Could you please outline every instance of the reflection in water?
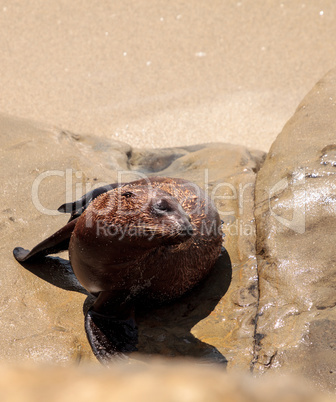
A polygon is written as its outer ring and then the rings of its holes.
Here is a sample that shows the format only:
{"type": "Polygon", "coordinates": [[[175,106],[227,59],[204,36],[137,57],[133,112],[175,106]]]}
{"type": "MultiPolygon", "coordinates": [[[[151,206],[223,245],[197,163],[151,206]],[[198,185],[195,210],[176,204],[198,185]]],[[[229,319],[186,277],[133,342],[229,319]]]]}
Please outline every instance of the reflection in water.
{"type": "MultiPolygon", "coordinates": [[[[214,346],[205,343],[194,337],[191,333],[191,329],[200,321],[209,315],[226,292],[230,284],[232,271],[230,257],[224,248],[222,253],[208,277],[200,284],[181,298],[169,304],[154,309],[149,307],[139,310],[136,315],[139,333],[138,351],[142,354],[151,355],[156,354],[168,356],[186,356],[198,358],[205,362],[226,364],[227,360],[214,346]]],[[[83,307],[84,315],[95,301],[95,297],[87,292],[81,285],[74,274],[69,261],[58,257],[47,256],[35,263],[21,263],[25,268],[40,278],[62,289],[81,293],[87,295],[83,307]]],[[[131,357],[144,360],[143,356],[133,353],[131,357]]]]}
{"type": "Polygon", "coordinates": [[[204,362],[226,364],[227,360],[215,347],[199,340],[191,332],[192,328],[200,321],[207,317],[215,308],[218,303],[227,291],[231,282],[232,270],[230,258],[226,250],[224,248],[222,253],[208,277],[192,290],[182,297],[174,302],[158,308],[140,312],[138,313],[137,320],[139,328],[139,339],[138,348],[141,353],[151,355],[155,354],[164,355],[167,357],[184,356],[194,357],[200,359],[204,362]]]}

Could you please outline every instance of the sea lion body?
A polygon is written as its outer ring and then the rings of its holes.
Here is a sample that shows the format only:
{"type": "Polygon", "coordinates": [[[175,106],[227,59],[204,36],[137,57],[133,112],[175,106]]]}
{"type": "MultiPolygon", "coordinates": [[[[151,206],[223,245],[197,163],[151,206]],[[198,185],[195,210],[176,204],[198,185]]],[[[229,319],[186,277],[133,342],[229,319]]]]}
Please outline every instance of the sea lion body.
{"type": "Polygon", "coordinates": [[[179,179],[161,179],[140,180],[102,194],[91,203],[79,219],[71,236],[69,248],[70,262],[78,279],[89,292],[94,293],[128,288],[132,297],[142,295],[147,298],[164,302],[180,296],[200,281],[210,271],[220,252],[222,240],[218,213],[200,188],[189,182],[179,179]],[[153,200],[166,199],[175,200],[174,209],[170,215],[165,214],[161,220],[152,211],[153,200]],[[179,238],[173,237],[178,230],[178,224],[186,226],[191,225],[192,234],[182,233],[179,238]],[[154,224],[156,232],[143,233],[145,229],[154,224]],[[121,195],[125,193],[135,194],[126,198],[121,195]]]}
{"type": "Polygon", "coordinates": [[[14,249],[14,254],[18,261],[25,261],[69,247],[69,258],[75,274],[84,288],[97,297],[96,301],[86,315],[85,327],[92,349],[100,361],[105,361],[111,353],[101,351],[111,347],[115,353],[133,350],[128,344],[136,342],[136,327],[133,321],[129,321],[130,308],[149,302],[160,303],[169,301],[182,295],[196,285],[207,275],[220,254],[222,241],[221,222],[217,211],[212,202],[197,185],[182,179],[153,177],[136,181],[126,184],[113,184],[89,193],[76,203],[61,205],[60,210],[72,213],[69,223],[53,235],[28,252],[20,248],[14,249]],[[115,336],[115,324],[119,319],[127,321],[124,338],[120,342],[115,336]]]}

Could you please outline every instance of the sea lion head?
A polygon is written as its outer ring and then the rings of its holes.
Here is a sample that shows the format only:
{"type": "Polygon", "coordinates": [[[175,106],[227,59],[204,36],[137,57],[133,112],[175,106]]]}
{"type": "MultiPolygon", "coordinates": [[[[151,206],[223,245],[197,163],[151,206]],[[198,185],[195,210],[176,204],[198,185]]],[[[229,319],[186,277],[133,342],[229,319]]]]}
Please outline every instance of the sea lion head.
{"type": "Polygon", "coordinates": [[[88,217],[92,218],[96,232],[96,238],[100,236],[103,240],[105,236],[111,240],[118,241],[120,245],[125,245],[130,244],[135,247],[140,246],[144,248],[152,248],[162,244],[167,245],[172,245],[184,242],[190,238],[193,234],[193,228],[190,222],[190,218],[176,198],[170,194],[160,189],[147,186],[130,186],[126,185],[103,194],[91,203],[86,213],[88,217]]]}

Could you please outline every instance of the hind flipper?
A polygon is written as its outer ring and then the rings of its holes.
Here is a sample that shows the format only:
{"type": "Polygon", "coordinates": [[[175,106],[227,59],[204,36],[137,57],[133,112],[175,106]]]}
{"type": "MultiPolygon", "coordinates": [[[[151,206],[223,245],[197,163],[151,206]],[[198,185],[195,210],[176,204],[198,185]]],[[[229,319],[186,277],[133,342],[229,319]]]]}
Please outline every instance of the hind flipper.
{"type": "Polygon", "coordinates": [[[108,185],[97,188],[87,193],[79,199],[77,201],[63,204],[58,208],[59,212],[67,213],[71,213],[71,216],[69,222],[75,219],[81,215],[92,201],[100,195],[104,193],[114,189],[120,186],[124,185],[124,183],[113,183],[108,185]]]}
{"type": "Polygon", "coordinates": [[[30,250],[27,250],[21,247],[17,247],[13,249],[13,254],[16,260],[21,262],[26,260],[28,255],[30,252],[30,250]]]}
{"type": "Polygon", "coordinates": [[[90,309],[85,316],[85,328],[88,340],[95,356],[104,365],[109,365],[111,362],[124,361],[128,359],[127,354],[134,351],[137,351],[136,345],[138,342],[138,332],[136,324],[133,318],[125,319],[118,319],[97,313],[90,309]]]}
{"type": "Polygon", "coordinates": [[[39,258],[49,254],[52,254],[68,249],[70,238],[75,226],[77,222],[77,219],[74,219],[52,235],[37,245],[30,251],[24,249],[20,247],[16,247],[13,251],[13,254],[17,261],[21,262],[25,261],[39,258]]]}
{"type": "Polygon", "coordinates": [[[107,365],[111,363],[123,360],[124,361],[128,359],[128,354],[137,350],[136,346],[138,342],[138,333],[137,326],[133,317],[133,307],[125,301],[125,292],[101,292],[93,306],[88,311],[85,316],[85,328],[88,340],[95,356],[102,364],[107,365]]]}

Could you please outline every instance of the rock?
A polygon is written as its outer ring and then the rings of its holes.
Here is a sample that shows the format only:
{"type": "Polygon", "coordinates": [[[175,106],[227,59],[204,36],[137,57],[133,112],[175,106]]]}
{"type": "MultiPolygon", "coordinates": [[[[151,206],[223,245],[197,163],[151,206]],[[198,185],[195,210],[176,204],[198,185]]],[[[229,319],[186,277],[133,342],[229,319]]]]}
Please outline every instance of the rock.
{"type": "MultiPolygon", "coordinates": [[[[257,307],[257,269],[255,251],[255,226],[253,212],[255,172],[257,172],[263,160],[265,154],[255,151],[249,151],[244,147],[219,143],[200,146],[171,163],[160,175],[185,178],[208,190],[214,200],[224,222],[223,227],[225,235],[224,245],[231,259],[231,266],[224,270],[220,262],[215,268],[209,278],[194,291],[179,302],[150,312],[143,317],[143,325],[140,329],[139,349],[151,355],[157,353],[169,356],[186,355],[200,358],[206,361],[228,362],[228,369],[249,369],[253,352],[254,319],[257,307]]],[[[228,265],[228,261],[224,259],[223,264],[228,265]]]]}
{"type": "Polygon", "coordinates": [[[256,193],[257,251],[258,255],[259,291],[258,316],[256,325],[254,371],[258,372],[278,368],[295,372],[302,372],[322,387],[334,390],[336,386],[336,348],[335,344],[336,324],[336,256],[335,252],[336,234],[336,181],[336,68],[321,79],[303,100],[272,146],[264,164],[257,176],[256,193]]]}
{"type": "Polygon", "coordinates": [[[30,248],[65,224],[68,217],[55,211],[64,202],[75,200],[95,186],[118,181],[129,181],[148,174],[182,177],[195,182],[213,195],[224,222],[226,251],[207,280],[183,298],[170,305],[148,312],[139,312],[139,354],[133,356],[140,360],[151,354],[198,357],[207,362],[228,363],[228,368],[249,368],[253,351],[254,320],[257,309],[257,268],[255,252],[256,239],[253,209],[255,176],[264,159],[264,153],[228,144],[206,144],[183,148],[156,150],[140,150],[123,143],[86,135],[78,135],[52,127],[0,115],[1,160],[4,167],[0,173],[4,190],[1,197],[0,225],[4,234],[1,244],[2,269],[0,278],[2,287],[0,341],[0,359],[11,362],[20,361],[51,362],[65,365],[94,360],[85,336],[82,310],[86,295],[65,260],[67,253],[60,254],[62,258],[47,257],[38,264],[22,267],[13,258],[12,251],[15,246],[30,248]]]}
{"type": "MultiPolygon", "coordinates": [[[[30,247],[63,226],[68,219],[55,211],[66,198],[73,199],[75,192],[85,186],[89,177],[90,183],[116,179],[115,169],[120,167],[115,161],[121,156],[121,150],[119,144],[107,155],[99,146],[100,140],[91,139],[89,144],[77,137],[64,131],[23,120],[0,115],[0,133],[1,143],[0,158],[2,166],[0,173],[2,185],[0,223],[2,238],[0,249],[2,265],[1,280],[2,296],[0,302],[1,319],[0,358],[7,361],[22,361],[26,359],[45,362],[49,361],[63,363],[92,359],[83,328],[82,306],[84,299],[83,295],[58,288],[30,273],[14,261],[12,253],[13,247],[21,244],[30,247]],[[88,153],[95,154],[95,162],[88,159],[88,153]]],[[[76,282],[66,284],[63,273],[71,281],[71,276],[54,258],[48,266],[49,281],[58,282],[61,287],[76,287],[76,282]]],[[[43,276],[46,271],[40,271],[34,271],[43,276]]]]}
{"type": "Polygon", "coordinates": [[[334,178],[336,173],[336,70],[332,70],[304,99],[273,145],[266,159],[263,153],[240,146],[220,143],[150,150],[133,148],[128,144],[87,135],[81,135],[0,114],[0,159],[4,167],[0,172],[3,188],[1,196],[0,225],[3,234],[0,249],[3,267],[0,277],[2,296],[0,303],[0,360],[8,362],[50,362],[67,366],[90,361],[96,365],[85,335],[82,312],[90,302],[86,292],[75,278],[64,252],[58,257],[47,257],[37,264],[21,266],[13,259],[12,251],[15,246],[31,247],[64,225],[68,217],[57,212],[58,205],[77,199],[94,187],[118,181],[125,182],[149,175],[157,175],[186,178],[206,190],[215,202],[223,221],[225,250],[206,280],[185,296],[173,303],[150,310],[138,312],[139,338],[138,353],[132,353],[132,363],[146,361],[153,355],[176,357],[189,356],[202,363],[219,363],[230,371],[251,370],[256,374],[286,372],[305,374],[312,383],[324,389],[334,390],[336,385],[336,291],[336,259],[334,249],[335,239],[336,186],[334,178]]]}

